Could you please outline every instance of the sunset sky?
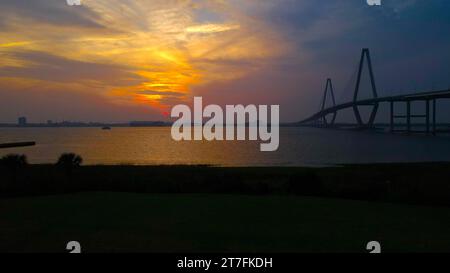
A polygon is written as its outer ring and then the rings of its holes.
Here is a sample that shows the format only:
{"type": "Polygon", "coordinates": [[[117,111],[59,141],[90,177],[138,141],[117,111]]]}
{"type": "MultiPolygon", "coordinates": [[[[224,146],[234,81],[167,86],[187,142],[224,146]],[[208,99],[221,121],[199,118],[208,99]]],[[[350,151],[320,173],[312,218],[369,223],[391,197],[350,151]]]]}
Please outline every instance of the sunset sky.
{"type": "Polygon", "coordinates": [[[0,0],[0,122],[15,122],[18,116],[26,115],[31,122],[71,120],[117,122],[133,120],[164,120],[174,104],[189,103],[194,95],[203,96],[206,103],[225,104],[280,104],[282,121],[300,120],[317,109],[327,76],[334,79],[338,100],[349,100],[352,91],[346,89],[357,64],[361,48],[367,47],[371,49],[380,95],[387,95],[416,90],[450,88],[450,0],[383,0],[382,7],[369,7],[364,0],[333,1],[299,0],[215,0],[205,1],[181,0],[82,0],[82,6],[68,6],[65,0],[0,0]]]}

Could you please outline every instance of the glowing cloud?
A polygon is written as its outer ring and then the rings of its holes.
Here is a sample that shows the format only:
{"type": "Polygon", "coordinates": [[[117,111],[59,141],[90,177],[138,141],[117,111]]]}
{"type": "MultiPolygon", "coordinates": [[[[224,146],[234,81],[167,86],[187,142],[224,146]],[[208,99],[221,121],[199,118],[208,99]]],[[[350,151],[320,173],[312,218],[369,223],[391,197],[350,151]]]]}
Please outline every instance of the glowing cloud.
{"type": "Polygon", "coordinates": [[[249,17],[239,7],[225,1],[180,1],[146,0],[139,1],[107,0],[83,1],[83,5],[79,7],[66,6],[65,1],[41,1],[37,4],[28,5],[23,1],[5,0],[0,13],[4,23],[0,25],[0,37],[15,37],[13,41],[0,38],[0,57],[4,60],[0,66],[9,79],[14,78],[30,81],[37,80],[46,88],[60,88],[61,84],[72,85],[76,83],[79,87],[79,91],[69,88],[70,92],[93,92],[111,102],[122,104],[143,104],[158,108],[162,112],[166,112],[172,104],[189,99],[192,87],[216,81],[230,81],[252,72],[256,66],[250,66],[246,69],[237,70],[228,64],[235,61],[251,63],[280,54],[283,49],[271,41],[276,35],[261,22],[249,17]],[[215,13],[220,20],[201,18],[204,12],[215,13]],[[158,94],[142,94],[146,89],[158,92],[158,94]],[[263,35],[254,30],[255,26],[265,30],[263,35]],[[70,78],[70,82],[55,77],[70,78]],[[26,57],[30,55],[34,57],[30,62],[26,57]]]}
{"type": "Polygon", "coordinates": [[[187,33],[201,33],[205,34],[221,32],[229,31],[234,30],[238,30],[240,27],[240,25],[234,24],[202,24],[204,25],[199,25],[187,27],[186,30],[187,33]]]}

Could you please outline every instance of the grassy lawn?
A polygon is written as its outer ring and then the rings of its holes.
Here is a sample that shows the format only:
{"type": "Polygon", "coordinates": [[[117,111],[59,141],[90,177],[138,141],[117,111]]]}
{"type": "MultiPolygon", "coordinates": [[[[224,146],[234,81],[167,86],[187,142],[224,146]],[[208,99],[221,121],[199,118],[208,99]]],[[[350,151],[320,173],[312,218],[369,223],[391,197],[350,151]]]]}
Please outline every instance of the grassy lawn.
{"type": "Polygon", "coordinates": [[[421,252],[450,251],[450,208],[440,207],[427,207],[330,199],[283,196],[204,195],[137,194],[100,192],[53,196],[0,199],[0,252],[64,252],[66,243],[73,240],[79,241],[82,245],[83,252],[329,252],[365,252],[366,242],[374,240],[380,241],[384,252],[393,251],[421,252]]]}

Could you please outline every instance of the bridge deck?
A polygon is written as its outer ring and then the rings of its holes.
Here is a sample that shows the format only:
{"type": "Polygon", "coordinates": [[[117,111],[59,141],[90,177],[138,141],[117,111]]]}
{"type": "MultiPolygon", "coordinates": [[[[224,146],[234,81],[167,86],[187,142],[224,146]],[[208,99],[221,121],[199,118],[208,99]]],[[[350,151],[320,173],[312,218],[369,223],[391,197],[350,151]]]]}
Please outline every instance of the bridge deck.
{"type": "Polygon", "coordinates": [[[349,108],[353,108],[355,106],[373,105],[378,103],[387,102],[398,102],[417,101],[436,100],[434,99],[450,98],[450,89],[446,90],[432,91],[426,92],[422,92],[410,94],[399,95],[393,96],[381,97],[370,99],[349,102],[341,104],[331,107],[325,109],[319,112],[300,122],[300,124],[304,124],[313,121],[317,120],[323,117],[341,110],[349,108]]]}

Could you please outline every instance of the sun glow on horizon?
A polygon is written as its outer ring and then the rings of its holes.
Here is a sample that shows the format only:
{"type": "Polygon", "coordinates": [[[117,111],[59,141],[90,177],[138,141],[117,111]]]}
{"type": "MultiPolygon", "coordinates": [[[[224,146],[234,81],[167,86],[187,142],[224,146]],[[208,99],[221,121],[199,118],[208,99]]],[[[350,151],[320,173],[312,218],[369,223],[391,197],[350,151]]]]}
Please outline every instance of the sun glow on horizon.
{"type": "Polygon", "coordinates": [[[0,37],[14,37],[15,41],[0,38],[0,56],[3,60],[0,66],[4,71],[0,77],[18,78],[24,81],[39,80],[44,89],[60,89],[63,85],[80,86],[80,92],[93,92],[112,102],[122,104],[145,104],[164,112],[172,105],[185,101],[189,98],[193,87],[217,81],[231,81],[251,72],[252,68],[244,70],[239,64],[262,60],[280,54],[284,49],[273,46],[266,38],[270,32],[266,27],[261,26],[267,33],[261,34],[251,29],[261,23],[251,18],[234,6],[224,1],[161,1],[157,0],[139,1],[99,0],[97,1],[84,1],[81,8],[68,7],[61,4],[57,8],[75,23],[52,22],[50,18],[25,18],[9,15],[6,27],[0,28],[0,37]],[[216,21],[210,19],[205,21],[197,14],[205,11],[219,14],[221,19],[216,21]]]}

